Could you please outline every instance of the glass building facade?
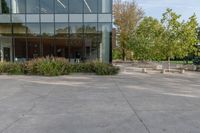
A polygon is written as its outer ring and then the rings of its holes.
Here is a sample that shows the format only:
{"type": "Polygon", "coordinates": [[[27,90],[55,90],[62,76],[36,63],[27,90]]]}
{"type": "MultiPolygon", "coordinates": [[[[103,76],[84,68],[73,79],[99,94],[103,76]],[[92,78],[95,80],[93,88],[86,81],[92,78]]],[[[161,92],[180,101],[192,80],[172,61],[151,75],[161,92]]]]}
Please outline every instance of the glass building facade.
{"type": "Polygon", "coordinates": [[[70,60],[70,62],[74,62],[78,59],[83,61],[92,60],[99,60],[107,63],[111,62],[112,32],[112,0],[0,0],[0,57],[1,61],[24,61],[29,60],[33,58],[49,56],[64,57],[70,60]]]}

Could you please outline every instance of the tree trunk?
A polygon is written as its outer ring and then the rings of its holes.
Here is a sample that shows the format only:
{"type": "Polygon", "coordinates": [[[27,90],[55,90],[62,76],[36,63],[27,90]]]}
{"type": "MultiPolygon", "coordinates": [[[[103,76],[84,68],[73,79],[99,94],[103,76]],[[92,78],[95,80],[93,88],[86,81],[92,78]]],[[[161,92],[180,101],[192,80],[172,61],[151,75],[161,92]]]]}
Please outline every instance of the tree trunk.
{"type": "Polygon", "coordinates": [[[170,57],[168,57],[168,72],[170,72],[170,71],[171,67],[170,69],[171,62],[170,61],[170,57]]]}
{"type": "Polygon", "coordinates": [[[126,61],[126,56],[125,49],[123,49],[122,52],[122,57],[123,61],[126,61]]]}

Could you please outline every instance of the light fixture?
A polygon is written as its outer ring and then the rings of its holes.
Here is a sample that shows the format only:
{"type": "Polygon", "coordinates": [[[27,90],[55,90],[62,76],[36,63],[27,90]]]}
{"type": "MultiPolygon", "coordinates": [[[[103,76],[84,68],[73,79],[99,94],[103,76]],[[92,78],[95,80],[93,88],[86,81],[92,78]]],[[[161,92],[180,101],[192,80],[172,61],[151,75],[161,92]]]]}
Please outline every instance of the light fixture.
{"type": "Polygon", "coordinates": [[[58,2],[65,8],[67,7],[59,0],[56,1],[58,2]]]}
{"type": "Polygon", "coordinates": [[[90,13],[92,12],[92,11],[86,0],[84,0],[84,2],[86,5],[90,13]]]}

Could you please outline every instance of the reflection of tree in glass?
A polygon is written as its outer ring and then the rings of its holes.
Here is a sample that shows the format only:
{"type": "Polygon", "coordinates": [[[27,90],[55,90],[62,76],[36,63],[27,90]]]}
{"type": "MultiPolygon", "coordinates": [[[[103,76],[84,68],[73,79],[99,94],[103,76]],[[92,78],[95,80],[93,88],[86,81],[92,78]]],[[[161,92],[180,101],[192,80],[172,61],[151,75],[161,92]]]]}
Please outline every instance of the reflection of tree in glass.
{"type": "Polygon", "coordinates": [[[92,26],[86,26],[85,29],[86,32],[96,32],[96,27],[95,26],[91,27],[92,26]]]}
{"type": "Polygon", "coordinates": [[[11,29],[11,24],[7,23],[3,23],[5,24],[1,24],[0,27],[0,35],[5,36],[11,36],[12,35],[11,32],[12,34],[11,29]]]}
{"type": "Polygon", "coordinates": [[[45,32],[41,34],[43,35],[41,36],[46,37],[51,36],[51,33],[47,33],[45,32]]]}
{"type": "Polygon", "coordinates": [[[67,34],[69,29],[70,28],[66,27],[64,28],[60,28],[56,29],[56,33],[59,34],[67,34]]]}
{"type": "Polygon", "coordinates": [[[84,28],[83,26],[79,28],[77,28],[76,32],[78,33],[82,33],[84,28]]]}
{"type": "Polygon", "coordinates": [[[9,13],[9,7],[6,1],[5,0],[1,0],[2,12],[3,13],[9,13]]]}
{"type": "Polygon", "coordinates": [[[27,26],[26,28],[25,24],[21,23],[16,23],[14,24],[13,25],[13,33],[16,35],[22,35],[26,34],[26,30],[27,26]]]}

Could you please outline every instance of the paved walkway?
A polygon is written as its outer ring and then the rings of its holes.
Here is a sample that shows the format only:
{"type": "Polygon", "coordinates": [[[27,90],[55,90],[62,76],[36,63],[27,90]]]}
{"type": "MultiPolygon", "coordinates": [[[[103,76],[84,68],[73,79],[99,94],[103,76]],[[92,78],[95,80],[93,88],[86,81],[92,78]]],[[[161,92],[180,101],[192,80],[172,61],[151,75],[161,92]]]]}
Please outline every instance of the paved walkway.
{"type": "Polygon", "coordinates": [[[200,73],[172,74],[168,74],[164,75],[160,74],[144,74],[134,72],[136,73],[123,73],[117,76],[105,76],[105,77],[90,75],[77,75],[57,77],[51,78],[47,77],[27,76],[0,76],[0,133],[200,133],[200,73]]]}

